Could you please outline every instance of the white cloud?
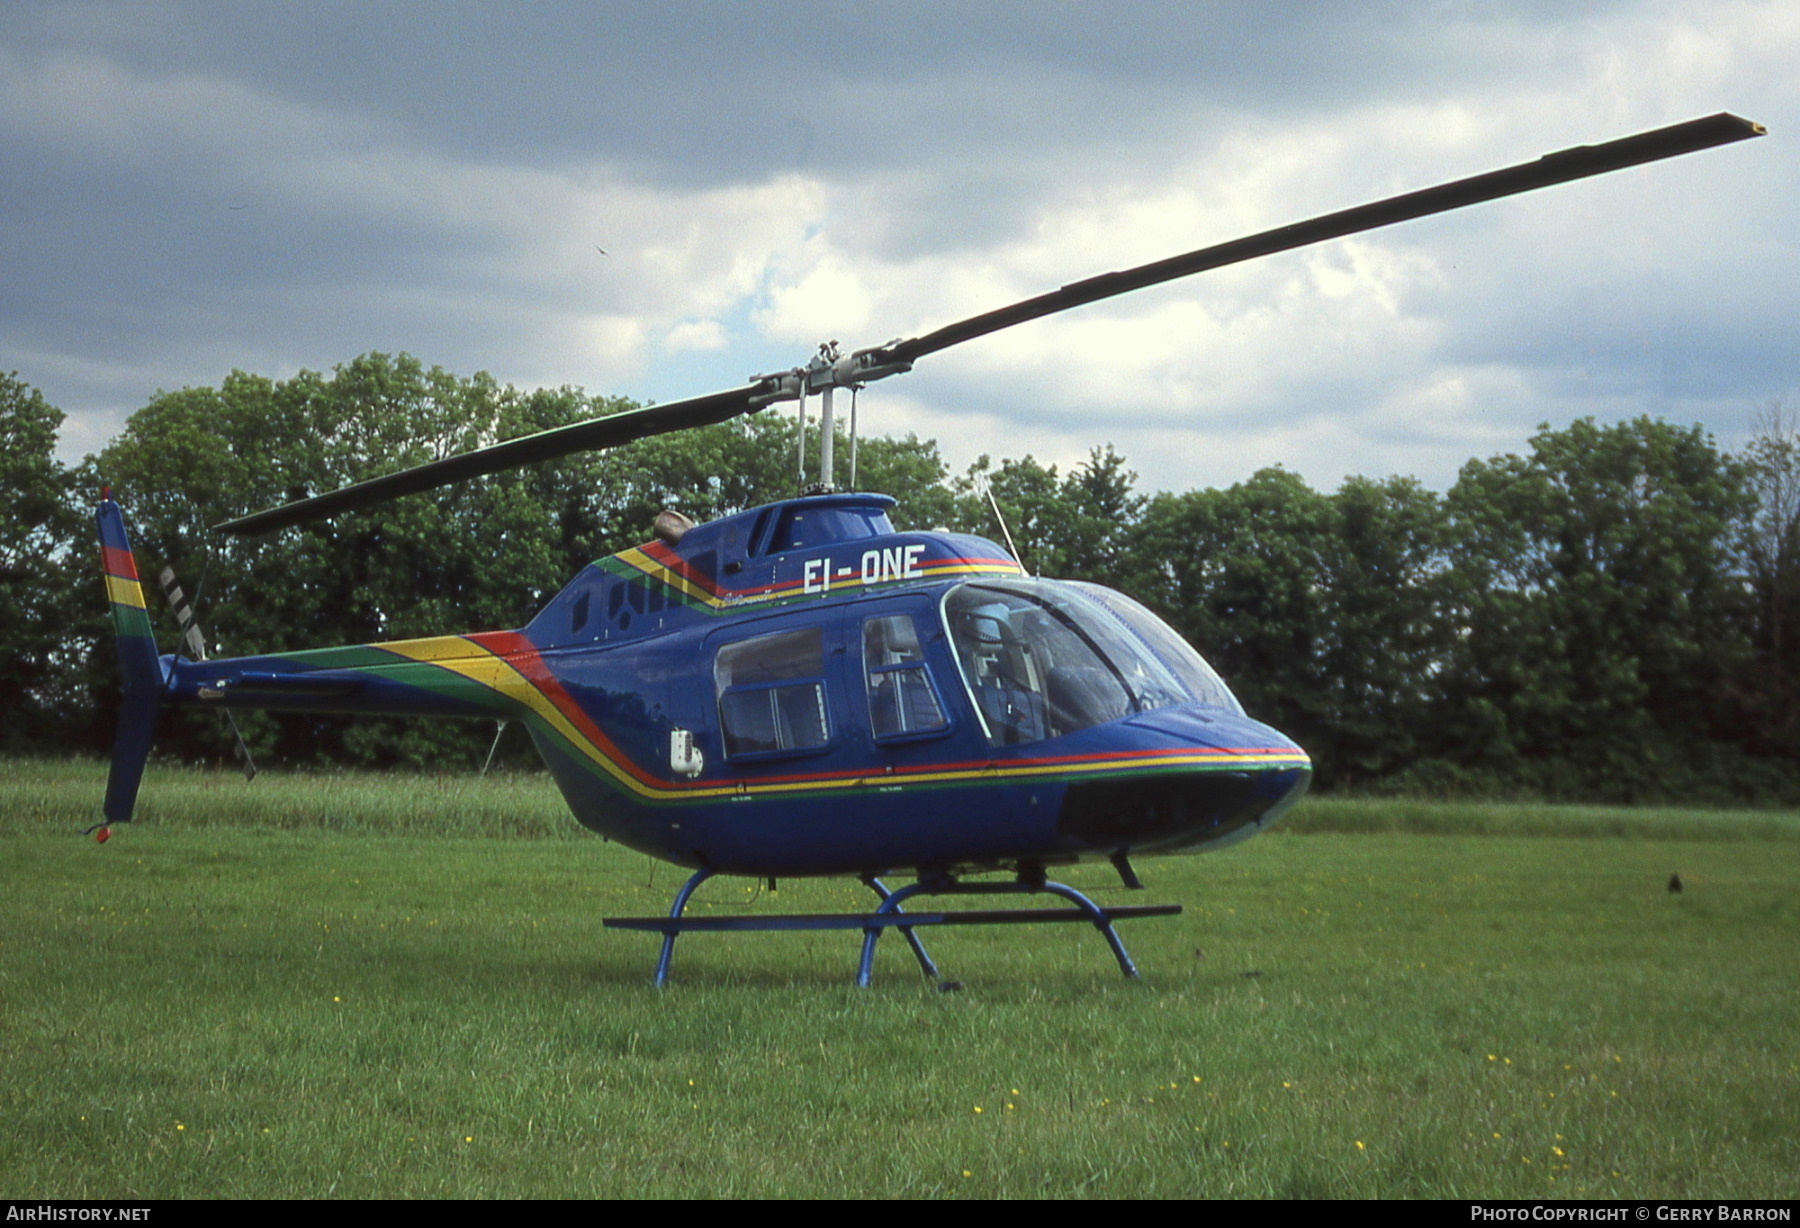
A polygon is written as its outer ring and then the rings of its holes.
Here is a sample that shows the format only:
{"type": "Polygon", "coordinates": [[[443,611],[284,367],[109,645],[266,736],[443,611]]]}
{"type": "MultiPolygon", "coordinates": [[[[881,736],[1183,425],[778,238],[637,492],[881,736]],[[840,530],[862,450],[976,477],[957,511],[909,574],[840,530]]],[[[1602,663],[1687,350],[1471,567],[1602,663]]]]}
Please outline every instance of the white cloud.
{"type": "Polygon", "coordinates": [[[751,320],[765,336],[802,345],[823,339],[864,336],[868,333],[874,296],[863,281],[864,269],[853,267],[851,260],[823,245],[809,245],[809,250],[798,254],[805,271],[789,275],[788,284],[775,284],[768,290],[767,306],[752,313],[751,320]]]}
{"type": "Polygon", "coordinates": [[[663,341],[663,348],[670,353],[722,350],[727,346],[727,340],[724,328],[718,320],[685,320],[668,329],[663,341]]]}

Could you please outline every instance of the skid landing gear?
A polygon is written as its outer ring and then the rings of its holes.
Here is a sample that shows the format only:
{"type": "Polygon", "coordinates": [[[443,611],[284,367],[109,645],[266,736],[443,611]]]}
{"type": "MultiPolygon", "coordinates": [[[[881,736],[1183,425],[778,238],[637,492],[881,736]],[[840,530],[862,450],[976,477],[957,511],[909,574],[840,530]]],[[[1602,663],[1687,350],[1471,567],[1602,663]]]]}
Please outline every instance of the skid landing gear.
{"type": "Polygon", "coordinates": [[[1033,924],[1059,922],[1089,922],[1105,936],[1124,976],[1134,979],[1139,973],[1113,926],[1117,919],[1180,914],[1181,905],[1102,907],[1068,885],[1047,880],[1040,868],[1027,868],[1012,882],[961,882],[946,874],[925,875],[917,882],[891,892],[874,874],[862,879],[882,900],[874,913],[704,916],[688,917],[682,914],[695,891],[713,872],[700,869],[681,887],[667,917],[608,918],[602,923],[609,927],[662,933],[663,943],[654,981],[658,987],[666,984],[676,938],[683,933],[768,930],[861,930],[865,934],[856,983],[865,988],[872,984],[874,953],[879,936],[887,929],[899,929],[906,938],[926,978],[942,985],[942,975],[915,930],[919,927],[941,925],[1033,924]],[[1049,893],[1070,901],[1076,907],[905,912],[901,905],[918,895],[1012,895],[1049,893]]]}

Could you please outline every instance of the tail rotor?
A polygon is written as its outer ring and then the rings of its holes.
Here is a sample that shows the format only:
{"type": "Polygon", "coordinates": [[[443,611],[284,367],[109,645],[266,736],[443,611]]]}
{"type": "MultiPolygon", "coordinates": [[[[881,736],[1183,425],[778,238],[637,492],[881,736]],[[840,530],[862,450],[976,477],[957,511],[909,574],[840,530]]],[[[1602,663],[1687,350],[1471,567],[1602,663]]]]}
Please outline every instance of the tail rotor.
{"type": "MultiPolygon", "coordinates": [[[[178,582],[172,568],[164,567],[159,576],[159,583],[177,621],[181,634],[181,640],[195,662],[208,660],[206,642],[188,599],[178,582]]],[[[259,772],[231,709],[224,710],[235,739],[235,753],[242,764],[246,781],[253,780],[259,772]]]]}

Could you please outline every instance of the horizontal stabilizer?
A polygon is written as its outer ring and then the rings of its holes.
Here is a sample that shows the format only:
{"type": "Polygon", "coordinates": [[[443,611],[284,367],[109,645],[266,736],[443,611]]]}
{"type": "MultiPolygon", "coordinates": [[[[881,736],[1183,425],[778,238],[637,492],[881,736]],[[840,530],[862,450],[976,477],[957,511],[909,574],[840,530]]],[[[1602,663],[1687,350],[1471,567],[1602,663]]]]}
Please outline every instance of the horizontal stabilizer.
{"type": "Polygon", "coordinates": [[[335,674],[303,673],[280,673],[256,671],[243,671],[231,681],[231,689],[235,691],[328,698],[345,697],[361,692],[368,682],[368,678],[335,674]]]}

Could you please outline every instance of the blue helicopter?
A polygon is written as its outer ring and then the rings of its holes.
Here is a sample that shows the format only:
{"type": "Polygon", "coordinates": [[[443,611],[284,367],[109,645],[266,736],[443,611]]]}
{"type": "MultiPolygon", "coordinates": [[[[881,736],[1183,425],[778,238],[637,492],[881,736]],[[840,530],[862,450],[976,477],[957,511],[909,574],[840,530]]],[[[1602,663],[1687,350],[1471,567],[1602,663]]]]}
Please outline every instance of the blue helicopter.
{"type": "MultiPolygon", "coordinates": [[[[1304,749],[1250,716],[1198,652],[1130,596],[1096,585],[1030,577],[1012,549],[957,532],[896,532],[887,495],[835,492],[822,484],[808,494],[697,525],[671,511],[658,516],[651,541],[590,564],[523,629],[210,660],[175,592],[189,656],[159,654],[121,508],[106,494],[97,514],[125,688],[101,827],[130,821],[159,710],[165,705],[483,719],[522,722],[578,822],[610,839],[692,870],[666,917],[608,918],[604,924],[663,934],[656,984],[665,983],[676,937],[692,930],[841,929],[864,934],[858,983],[870,984],[877,939],[899,928],[928,978],[942,980],[919,935],[934,925],[1083,922],[1101,931],[1125,976],[1137,975],[1114,921],[1180,912],[1179,906],[1103,906],[1048,876],[1053,867],[1105,858],[1136,889],[1133,856],[1224,848],[1269,828],[1302,798],[1313,774],[1304,749]],[[712,876],[858,876],[878,897],[871,912],[841,914],[686,916],[695,889],[712,876]],[[1058,895],[1073,907],[906,911],[915,896],[1058,895]],[[891,891],[883,878],[899,872],[915,881],[891,891]]],[[[1458,181],[1087,280],[911,338],[844,354],[830,343],[806,366],[755,378],[736,389],[575,424],[370,480],[215,526],[226,533],[262,534],[505,469],[798,402],[821,399],[821,477],[835,473],[832,393],[902,373],[924,356],[1008,326],[1213,268],[1405,220],[1760,135],[1762,127],[1723,113],[1458,181]]]]}

